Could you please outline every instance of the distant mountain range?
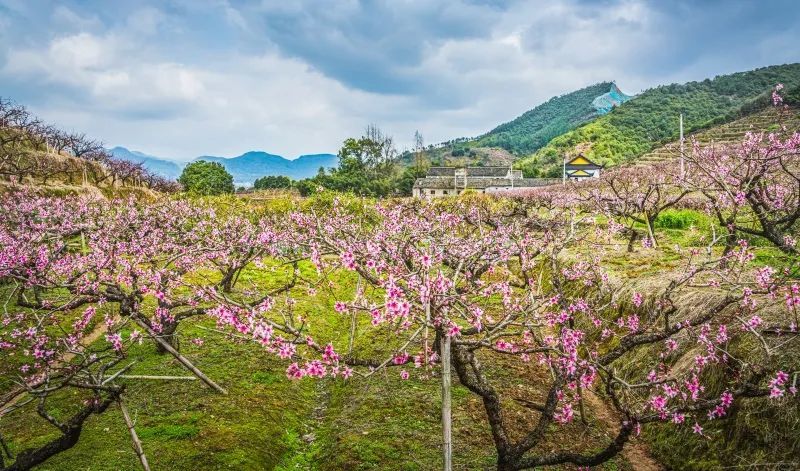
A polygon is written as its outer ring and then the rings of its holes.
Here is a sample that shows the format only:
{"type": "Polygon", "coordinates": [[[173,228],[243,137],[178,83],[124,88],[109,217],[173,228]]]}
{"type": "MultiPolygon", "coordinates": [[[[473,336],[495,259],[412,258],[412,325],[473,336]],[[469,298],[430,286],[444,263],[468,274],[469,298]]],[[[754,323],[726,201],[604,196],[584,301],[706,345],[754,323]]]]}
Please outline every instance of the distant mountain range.
{"type": "Polygon", "coordinates": [[[145,167],[154,173],[170,179],[177,179],[180,175],[184,164],[179,164],[175,162],[136,151],[132,151],[126,148],[117,146],[109,150],[114,157],[120,160],[124,160],[137,163],[143,163],[145,167]]]}
{"type": "MultiPolygon", "coordinates": [[[[691,132],[728,122],[762,109],[770,104],[771,90],[778,82],[786,85],[786,98],[800,101],[800,63],[765,67],[683,84],[664,85],[646,90],[635,96],[625,95],[614,82],[602,82],[551,99],[477,137],[463,137],[432,145],[417,153],[407,151],[402,154],[400,160],[403,165],[513,165],[529,177],[559,177],[564,156],[581,154],[599,164],[610,166],[630,161],[678,137],[679,117],[682,113],[685,131],[691,132]]],[[[205,156],[194,159],[220,162],[232,174],[237,185],[251,185],[259,176],[282,175],[297,179],[313,177],[320,167],[331,168],[337,165],[337,157],[332,154],[303,155],[292,161],[269,153],[252,151],[233,158],[205,156]]],[[[179,176],[183,164],[118,147],[111,150],[117,158],[144,163],[148,169],[170,178],[179,176]]]]}
{"type": "Polygon", "coordinates": [[[251,185],[257,178],[267,175],[281,175],[296,179],[313,177],[321,167],[326,169],[336,167],[338,163],[337,155],[330,154],[320,154],[302,155],[292,161],[281,156],[259,151],[250,151],[239,156],[231,158],[212,156],[202,156],[193,160],[201,160],[217,162],[221,163],[234,177],[236,184],[251,185]]]}
{"type": "MultiPolygon", "coordinates": [[[[236,185],[250,186],[259,177],[271,175],[281,175],[296,179],[313,177],[321,167],[326,169],[336,167],[338,163],[337,155],[330,154],[318,154],[302,155],[292,161],[281,156],[259,151],[251,151],[238,156],[229,158],[216,156],[205,156],[197,157],[193,161],[203,160],[221,163],[233,176],[236,185]]],[[[116,147],[109,150],[116,158],[144,164],[146,168],[167,178],[177,179],[180,175],[185,164],[127,149],[123,147],[116,147]]]]}

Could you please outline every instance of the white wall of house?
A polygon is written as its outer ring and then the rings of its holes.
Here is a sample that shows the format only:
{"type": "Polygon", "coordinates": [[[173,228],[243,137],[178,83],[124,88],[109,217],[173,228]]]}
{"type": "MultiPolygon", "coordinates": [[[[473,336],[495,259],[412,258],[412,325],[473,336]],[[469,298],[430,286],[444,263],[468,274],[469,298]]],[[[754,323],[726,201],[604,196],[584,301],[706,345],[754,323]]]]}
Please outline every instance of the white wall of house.
{"type": "MultiPolygon", "coordinates": [[[[457,189],[449,188],[444,189],[440,188],[435,189],[427,188],[422,189],[413,187],[412,192],[413,197],[420,198],[426,198],[426,199],[443,197],[454,196],[462,194],[465,190],[462,188],[457,189]]],[[[467,190],[480,193],[484,193],[484,189],[470,189],[467,190]]]]}
{"type": "Polygon", "coordinates": [[[513,188],[510,186],[497,186],[495,187],[487,187],[484,192],[483,189],[481,192],[489,193],[493,193],[510,190],[513,188]]]}

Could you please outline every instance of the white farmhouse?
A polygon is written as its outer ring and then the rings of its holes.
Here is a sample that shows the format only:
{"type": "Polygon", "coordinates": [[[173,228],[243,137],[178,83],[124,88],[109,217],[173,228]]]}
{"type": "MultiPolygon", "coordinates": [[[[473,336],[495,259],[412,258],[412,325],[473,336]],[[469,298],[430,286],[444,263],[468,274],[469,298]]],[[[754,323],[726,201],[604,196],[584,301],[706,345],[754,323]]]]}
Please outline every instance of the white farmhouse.
{"type": "Polygon", "coordinates": [[[448,167],[431,167],[428,171],[426,177],[417,179],[413,187],[413,197],[427,198],[459,195],[468,189],[480,193],[492,193],[514,189],[544,186],[559,183],[558,179],[523,178],[521,170],[514,170],[510,167],[468,167],[464,168],[448,167]]]}

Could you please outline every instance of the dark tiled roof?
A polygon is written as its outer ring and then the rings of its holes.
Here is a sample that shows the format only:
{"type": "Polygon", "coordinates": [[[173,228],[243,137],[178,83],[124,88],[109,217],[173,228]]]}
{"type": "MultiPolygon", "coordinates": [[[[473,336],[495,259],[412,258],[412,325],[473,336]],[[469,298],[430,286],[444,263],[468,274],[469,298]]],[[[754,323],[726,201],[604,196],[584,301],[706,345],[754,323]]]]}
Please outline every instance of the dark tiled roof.
{"type": "MultiPolygon", "coordinates": [[[[435,177],[429,176],[424,178],[418,178],[414,184],[414,188],[426,188],[446,189],[454,187],[454,177],[435,177]]],[[[463,180],[462,185],[463,187],[463,180]]]]}
{"type": "Polygon", "coordinates": [[[509,167],[467,167],[467,175],[470,176],[493,177],[505,177],[509,171],[509,167]]]}
{"type": "Polygon", "coordinates": [[[455,167],[430,167],[427,172],[427,177],[440,177],[451,176],[451,177],[455,175],[455,167]]]}
{"type": "MultiPolygon", "coordinates": [[[[504,177],[508,174],[509,168],[507,167],[467,167],[466,172],[469,177],[504,177]]],[[[429,167],[427,174],[428,177],[438,177],[455,176],[457,168],[453,167],[429,167]]],[[[459,168],[458,170],[463,170],[463,168],[459,168]]]]}

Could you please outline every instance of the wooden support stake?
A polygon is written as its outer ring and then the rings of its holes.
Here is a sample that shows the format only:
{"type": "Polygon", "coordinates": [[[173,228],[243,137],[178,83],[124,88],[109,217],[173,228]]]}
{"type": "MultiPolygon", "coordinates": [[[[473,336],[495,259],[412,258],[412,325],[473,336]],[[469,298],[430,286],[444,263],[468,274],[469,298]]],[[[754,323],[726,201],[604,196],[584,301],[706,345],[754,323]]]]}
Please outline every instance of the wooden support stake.
{"type": "Polygon", "coordinates": [[[104,385],[110,382],[119,377],[131,368],[136,362],[137,361],[134,361],[129,364],[102,381],[100,385],[104,385]]]}
{"type": "Polygon", "coordinates": [[[154,380],[182,380],[193,381],[199,379],[194,376],[168,376],[146,375],[121,375],[118,377],[125,379],[131,379],[154,380]]]}
{"type": "Polygon", "coordinates": [[[143,471],[151,471],[145,454],[140,440],[135,430],[134,425],[131,419],[126,406],[121,398],[118,398],[117,401],[123,416],[131,438],[134,450],[142,465],[143,471]]]}
{"type": "Polygon", "coordinates": [[[659,246],[655,237],[653,229],[651,224],[650,222],[649,215],[646,210],[644,213],[645,218],[646,226],[647,227],[649,236],[653,245],[653,247],[658,248],[659,246]]]}
{"type": "Polygon", "coordinates": [[[443,332],[441,339],[441,355],[442,377],[442,413],[443,447],[443,471],[452,471],[452,426],[451,403],[451,364],[450,344],[451,338],[443,332]]]}
{"type": "Polygon", "coordinates": [[[158,336],[143,320],[138,317],[134,317],[135,322],[141,327],[161,346],[181,363],[190,371],[202,381],[211,388],[224,395],[227,395],[227,391],[217,384],[196,367],[186,358],[177,351],[167,342],[158,336]]]}

